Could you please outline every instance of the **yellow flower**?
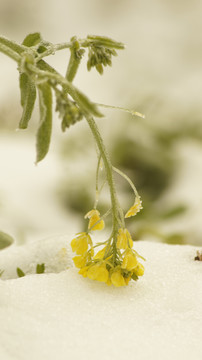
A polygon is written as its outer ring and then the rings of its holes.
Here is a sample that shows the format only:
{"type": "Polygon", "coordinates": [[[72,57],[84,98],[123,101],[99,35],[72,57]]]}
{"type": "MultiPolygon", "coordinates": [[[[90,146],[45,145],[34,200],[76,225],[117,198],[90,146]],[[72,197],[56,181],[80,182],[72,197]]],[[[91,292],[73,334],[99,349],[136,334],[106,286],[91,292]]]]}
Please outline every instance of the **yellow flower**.
{"type": "Polygon", "coordinates": [[[121,266],[122,268],[127,270],[130,271],[136,268],[138,264],[137,258],[136,257],[132,252],[128,252],[128,254],[127,252],[123,259],[123,262],[121,266]]]}
{"type": "Polygon", "coordinates": [[[84,266],[86,267],[81,268],[78,273],[82,275],[83,277],[87,277],[87,271],[88,273],[89,266],[84,266]]]}
{"type": "Polygon", "coordinates": [[[90,229],[94,231],[97,230],[102,230],[105,226],[104,220],[100,220],[100,212],[98,210],[94,209],[90,211],[85,215],[85,218],[89,218],[90,220],[89,219],[88,229],[90,229]],[[97,224],[94,226],[92,225],[97,224]]]}
{"type": "Polygon", "coordinates": [[[127,286],[130,280],[131,280],[131,276],[128,276],[130,277],[124,278],[126,284],[127,286]]]}
{"type": "Polygon", "coordinates": [[[118,232],[117,239],[117,243],[116,245],[118,249],[127,249],[129,247],[133,248],[133,242],[130,234],[128,230],[126,229],[124,229],[120,228],[118,232]]]}
{"type": "Polygon", "coordinates": [[[109,274],[106,268],[106,266],[103,262],[103,264],[96,264],[90,267],[87,272],[87,277],[93,280],[96,280],[102,282],[107,282],[108,280],[109,274]]]}
{"type": "Polygon", "coordinates": [[[139,196],[137,196],[135,200],[135,203],[133,205],[128,211],[125,216],[125,218],[132,217],[130,216],[134,216],[143,208],[142,206],[142,202],[139,196]]]}
{"type": "Polygon", "coordinates": [[[100,260],[104,258],[105,253],[106,249],[106,245],[104,248],[97,252],[97,253],[94,257],[95,260],[100,259],[100,260]]]}
{"type": "Polygon", "coordinates": [[[139,276],[143,276],[144,274],[144,266],[140,263],[138,262],[137,266],[136,267],[133,271],[135,275],[139,276]]]}
{"type": "Polygon", "coordinates": [[[113,285],[117,287],[124,286],[126,285],[126,283],[122,274],[121,273],[121,269],[117,270],[116,270],[112,273],[111,277],[111,281],[113,285]]]}
{"type": "Polygon", "coordinates": [[[80,255],[78,256],[73,257],[73,259],[74,263],[77,268],[81,268],[85,266],[86,262],[86,257],[80,255]]]}
{"type": "Polygon", "coordinates": [[[89,237],[91,236],[84,232],[79,234],[78,235],[78,236],[71,241],[71,245],[73,253],[74,252],[76,252],[77,255],[82,255],[86,252],[88,248],[88,244],[91,244],[92,242],[91,238],[89,237]]]}

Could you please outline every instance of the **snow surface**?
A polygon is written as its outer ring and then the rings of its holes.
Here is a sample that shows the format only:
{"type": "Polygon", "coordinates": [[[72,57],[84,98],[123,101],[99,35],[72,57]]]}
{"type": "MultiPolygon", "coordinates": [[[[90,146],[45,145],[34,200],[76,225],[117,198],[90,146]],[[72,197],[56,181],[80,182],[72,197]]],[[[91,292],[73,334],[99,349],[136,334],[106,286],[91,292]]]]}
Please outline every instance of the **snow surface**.
{"type": "Polygon", "coordinates": [[[105,284],[85,279],[77,273],[77,269],[71,266],[69,245],[71,236],[60,236],[21,246],[14,245],[0,252],[0,268],[4,264],[5,271],[4,278],[15,277],[14,269],[17,264],[23,267],[31,263],[29,270],[34,268],[36,261],[47,262],[48,266],[47,271],[62,272],[28,276],[18,279],[0,280],[0,360],[30,360],[41,359],[46,360],[113,359],[134,359],[138,360],[149,359],[190,359],[197,360],[201,359],[202,321],[202,263],[194,260],[197,248],[190,246],[182,246],[145,242],[136,242],[134,248],[146,258],[146,274],[137,282],[131,282],[128,287],[120,288],[109,287],[105,284]],[[66,258],[60,257],[62,253],[66,254],[66,258]],[[63,270],[66,266],[70,266],[69,270],[63,270]],[[50,256],[49,261],[46,253],[50,256]],[[62,265],[57,264],[61,261],[62,265]]]}

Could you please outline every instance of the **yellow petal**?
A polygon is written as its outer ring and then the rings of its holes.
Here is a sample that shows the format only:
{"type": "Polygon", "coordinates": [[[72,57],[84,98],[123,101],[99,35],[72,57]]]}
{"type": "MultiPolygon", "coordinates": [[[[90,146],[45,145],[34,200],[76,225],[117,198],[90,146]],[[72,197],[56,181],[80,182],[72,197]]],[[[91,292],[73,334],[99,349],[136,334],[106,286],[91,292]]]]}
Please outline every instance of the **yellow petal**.
{"type": "Polygon", "coordinates": [[[117,287],[124,286],[126,285],[124,278],[121,273],[120,271],[114,271],[111,276],[111,281],[113,285],[117,287]]]}
{"type": "Polygon", "coordinates": [[[97,259],[103,259],[104,255],[105,255],[106,247],[106,245],[104,248],[97,252],[97,253],[94,257],[95,261],[97,259]]]}
{"type": "Polygon", "coordinates": [[[87,277],[87,273],[89,268],[89,266],[87,266],[82,268],[81,268],[78,273],[82,275],[83,277],[87,277]]]}
{"type": "Polygon", "coordinates": [[[136,268],[135,268],[133,272],[135,273],[135,275],[139,276],[143,276],[144,274],[144,266],[140,263],[138,261],[138,264],[136,268]]]}
{"type": "Polygon", "coordinates": [[[100,220],[100,217],[96,215],[95,215],[90,218],[88,228],[94,231],[97,230],[102,230],[105,226],[104,220],[100,220]],[[94,225],[95,224],[97,225],[94,225]]]}
{"type": "Polygon", "coordinates": [[[88,269],[87,273],[87,277],[91,279],[91,280],[95,280],[97,276],[98,269],[98,265],[93,265],[88,269]]]}
{"type": "Polygon", "coordinates": [[[121,266],[122,268],[127,270],[130,271],[136,268],[138,264],[137,258],[131,253],[132,254],[128,254],[124,257],[123,262],[121,266]]]}
{"type": "Polygon", "coordinates": [[[73,259],[74,263],[77,268],[81,268],[85,266],[86,262],[86,258],[82,256],[77,256],[73,257],[73,259]]]}
{"type": "Polygon", "coordinates": [[[107,282],[109,277],[109,274],[105,266],[100,266],[98,272],[98,274],[96,280],[102,282],[107,282]]]}
{"type": "Polygon", "coordinates": [[[125,218],[132,217],[130,216],[134,216],[143,208],[142,206],[142,202],[139,196],[137,197],[136,198],[135,203],[133,205],[128,211],[125,216],[125,218]]]}

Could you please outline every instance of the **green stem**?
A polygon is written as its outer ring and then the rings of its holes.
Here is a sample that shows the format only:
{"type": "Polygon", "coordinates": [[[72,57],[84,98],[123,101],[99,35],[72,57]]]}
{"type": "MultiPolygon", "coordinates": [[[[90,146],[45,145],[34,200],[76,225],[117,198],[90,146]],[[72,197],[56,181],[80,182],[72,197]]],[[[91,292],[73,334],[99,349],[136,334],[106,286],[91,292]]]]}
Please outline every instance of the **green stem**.
{"type": "Polygon", "coordinates": [[[114,260],[115,263],[116,259],[116,252],[117,254],[116,245],[116,237],[118,230],[120,221],[119,216],[120,218],[120,208],[118,202],[113,176],[113,168],[111,162],[104,144],[97,126],[93,118],[94,117],[88,116],[90,115],[85,115],[87,121],[91,130],[98,147],[105,166],[106,174],[110,192],[112,208],[112,212],[113,232],[113,238],[114,260]]]}
{"type": "Polygon", "coordinates": [[[1,43],[0,44],[0,52],[4,53],[5,54],[17,62],[19,62],[21,58],[20,54],[19,56],[18,53],[12,50],[12,49],[5,45],[1,43]]]}
{"type": "Polygon", "coordinates": [[[74,47],[70,48],[70,50],[71,53],[69,63],[67,69],[66,75],[65,78],[70,82],[72,82],[74,79],[78,69],[79,65],[81,61],[81,58],[77,57],[75,51],[74,47]]]}
{"type": "Polygon", "coordinates": [[[131,180],[128,176],[118,169],[114,167],[113,166],[113,170],[123,177],[130,185],[133,190],[135,194],[135,196],[139,198],[139,195],[135,186],[131,180]]]}

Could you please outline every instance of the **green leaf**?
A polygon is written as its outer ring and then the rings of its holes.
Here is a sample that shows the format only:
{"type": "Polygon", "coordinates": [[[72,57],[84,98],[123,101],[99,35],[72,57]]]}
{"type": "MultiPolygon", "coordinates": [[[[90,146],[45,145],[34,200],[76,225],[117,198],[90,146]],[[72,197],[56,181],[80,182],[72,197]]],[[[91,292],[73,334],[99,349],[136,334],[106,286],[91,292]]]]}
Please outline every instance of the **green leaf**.
{"type": "Polygon", "coordinates": [[[103,117],[103,115],[98,109],[96,104],[91,102],[86,95],[85,95],[77,89],[75,87],[75,94],[74,98],[77,102],[80,107],[85,111],[91,114],[96,117],[103,117]]]}
{"type": "Polygon", "coordinates": [[[30,79],[28,75],[24,73],[23,73],[21,74],[20,75],[20,80],[21,100],[21,104],[23,108],[22,118],[21,119],[19,124],[19,128],[22,129],[26,129],[31,118],[32,113],[33,111],[36,98],[36,88],[34,82],[30,79]]]}
{"type": "Polygon", "coordinates": [[[34,32],[36,33],[31,33],[27,35],[23,41],[23,43],[22,44],[28,47],[34,46],[40,43],[42,40],[41,34],[38,32],[34,32]]]}
{"type": "Polygon", "coordinates": [[[40,274],[44,273],[45,269],[45,264],[43,263],[41,264],[37,264],[36,269],[36,273],[39,274],[40,274]]]}
{"type": "Polygon", "coordinates": [[[92,41],[95,45],[102,46],[109,48],[120,49],[124,49],[125,47],[123,43],[119,42],[116,41],[110,38],[102,36],[90,35],[89,36],[88,34],[87,39],[92,40],[92,41]]]}
{"type": "Polygon", "coordinates": [[[37,163],[43,159],[46,155],[49,149],[52,127],[52,95],[51,88],[49,84],[44,82],[39,85],[38,86],[39,101],[40,117],[40,123],[39,128],[37,134],[37,141],[36,145],[37,151],[37,156],[36,163],[37,163]]]}
{"type": "Polygon", "coordinates": [[[48,71],[55,74],[59,74],[56,70],[43,60],[41,60],[37,62],[37,66],[40,70],[47,71],[48,71]]]}
{"type": "Polygon", "coordinates": [[[24,277],[25,275],[25,274],[18,266],[16,270],[18,277],[24,277]]]}
{"type": "Polygon", "coordinates": [[[1,231],[0,232],[0,250],[5,248],[11,245],[14,241],[14,239],[9,235],[8,234],[1,231]]]}

